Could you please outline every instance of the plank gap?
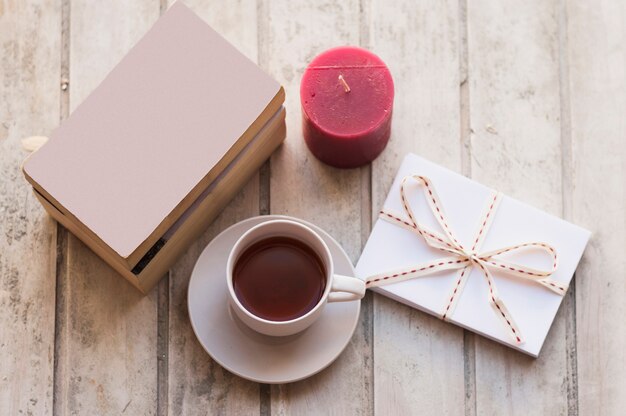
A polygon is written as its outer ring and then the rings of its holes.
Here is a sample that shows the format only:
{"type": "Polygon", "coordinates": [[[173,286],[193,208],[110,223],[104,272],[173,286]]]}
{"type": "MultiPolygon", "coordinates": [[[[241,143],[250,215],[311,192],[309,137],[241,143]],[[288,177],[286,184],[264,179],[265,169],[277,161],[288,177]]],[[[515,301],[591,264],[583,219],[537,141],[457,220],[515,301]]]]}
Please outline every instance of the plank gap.
{"type": "MultiPolygon", "coordinates": [[[[568,21],[566,0],[560,0],[558,11],[559,57],[560,130],[561,134],[561,151],[562,207],[564,220],[573,220],[573,205],[572,196],[574,192],[573,173],[571,102],[569,85],[570,81],[568,62],[568,38],[567,33],[568,21]]],[[[574,274],[570,286],[563,303],[565,309],[566,363],[567,385],[567,411],[569,415],[579,415],[578,392],[578,380],[576,307],[576,274],[574,274]]]]}
{"type": "Polygon", "coordinates": [[[160,281],[158,285],[157,306],[157,416],[166,416],[168,413],[169,387],[169,296],[169,271],[160,281]]]}
{"type": "Polygon", "coordinates": [[[260,416],[269,416],[272,414],[271,407],[271,385],[267,384],[259,384],[260,403],[260,407],[259,412],[260,416]]]}
{"type": "Polygon", "coordinates": [[[469,50],[468,39],[467,6],[467,0],[459,0],[459,82],[460,104],[460,134],[461,156],[461,173],[467,177],[471,177],[471,142],[472,130],[470,120],[470,99],[468,59],[469,50]]]}
{"type": "Polygon", "coordinates": [[[464,376],[465,398],[465,416],[474,416],[477,414],[476,401],[476,371],[475,367],[476,363],[476,343],[475,339],[476,335],[468,330],[464,330],[463,338],[464,346],[464,376]]]}
{"type": "Polygon", "coordinates": [[[65,400],[59,397],[57,393],[67,391],[65,384],[67,380],[65,368],[62,366],[61,359],[63,354],[62,347],[65,343],[61,342],[61,337],[67,332],[65,328],[67,320],[65,315],[67,311],[66,289],[67,273],[67,230],[61,225],[57,223],[56,256],[56,266],[55,273],[56,277],[55,296],[55,317],[54,340],[53,375],[53,415],[60,415],[66,414],[65,407],[65,400]]]}
{"type": "MultiPolygon", "coordinates": [[[[467,0],[459,0],[459,78],[460,130],[460,140],[461,174],[471,178],[471,141],[472,131],[470,118],[469,58],[467,0]]],[[[465,392],[464,399],[465,407],[464,412],[466,416],[473,416],[477,414],[476,391],[476,343],[474,334],[467,330],[463,330],[463,352],[464,374],[464,388],[465,392]]]]}
{"type": "Polygon", "coordinates": [[[61,48],[60,73],[61,77],[59,86],[60,90],[60,122],[69,116],[69,108],[70,90],[71,86],[69,82],[70,76],[70,24],[71,0],[62,0],[61,5],[61,48]]]}
{"type": "Polygon", "coordinates": [[[271,211],[270,194],[270,177],[271,173],[270,160],[272,159],[268,159],[261,167],[259,173],[259,215],[269,215],[271,211]]]}
{"type": "MultiPolygon", "coordinates": [[[[67,333],[66,328],[67,298],[66,300],[68,241],[68,231],[61,225],[56,223],[56,259],[55,276],[56,280],[55,291],[55,314],[53,372],[53,404],[52,409],[54,415],[61,415],[66,413],[66,399],[59,397],[59,392],[66,392],[67,375],[61,359],[64,353],[62,346],[67,344],[61,342],[61,337],[67,333]]],[[[60,76],[59,85],[60,93],[59,100],[60,122],[69,117],[69,109],[70,87],[69,81],[70,69],[70,24],[71,0],[61,0],[61,43],[60,76]]]]}
{"type": "Polygon", "coordinates": [[[267,25],[270,19],[268,7],[265,0],[257,0],[256,6],[257,32],[257,63],[261,69],[269,73],[269,63],[270,55],[268,49],[268,29],[267,25]]]}
{"type": "Polygon", "coordinates": [[[568,52],[567,19],[566,0],[561,0],[559,4],[559,79],[560,101],[560,115],[561,145],[562,189],[563,215],[565,219],[572,220],[572,211],[573,205],[572,196],[574,188],[573,179],[572,129],[571,116],[570,90],[569,85],[570,81],[568,63],[568,52]]]}
{"type": "Polygon", "coordinates": [[[371,48],[370,43],[370,12],[371,4],[369,0],[360,0],[359,3],[359,45],[364,48],[369,49],[371,48]]]}
{"type": "Polygon", "coordinates": [[[159,11],[160,15],[163,15],[164,12],[167,11],[168,7],[168,0],[158,0],[159,2],[159,11]]]}
{"type": "MultiPolygon", "coordinates": [[[[373,317],[374,311],[374,300],[375,294],[370,291],[361,301],[361,314],[363,322],[364,332],[364,340],[369,352],[370,361],[369,400],[369,407],[373,412],[375,408],[375,387],[374,342],[374,321],[373,317]]],[[[360,214],[361,218],[361,238],[360,251],[362,251],[369,237],[373,223],[373,210],[376,209],[373,205],[372,190],[372,166],[370,164],[361,168],[361,176],[360,180],[361,190],[360,194],[361,204],[360,214]]]]}
{"type": "Polygon", "coordinates": [[[566,336],[567,390],[567,407],[568,415],[579,415],[578,384],[578,374],[577,343],[576,304],[576,274],[574,274],[565,299],[563,303],[566,309],[565,318],[566,336]]]}
{"type": "Polygon", "coordinates": [[[369,377],[370,377],[367,388],[369,389],[369,408],[372,414],[374,413],[375,405],[375,376],[374,353],[374,300],[377,295],[369,290],[361,301],[361,314],[364,328],[364,340],[368,348],[370,357],[369,370],[369,377]]]}

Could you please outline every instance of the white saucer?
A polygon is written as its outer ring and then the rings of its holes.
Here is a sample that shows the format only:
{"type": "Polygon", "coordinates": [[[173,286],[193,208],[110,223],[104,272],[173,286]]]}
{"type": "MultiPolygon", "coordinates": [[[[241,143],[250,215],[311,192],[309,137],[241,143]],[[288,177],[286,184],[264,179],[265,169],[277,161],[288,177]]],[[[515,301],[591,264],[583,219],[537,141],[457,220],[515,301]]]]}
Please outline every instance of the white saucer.
{"type": "Polygon", "coordinates": [[[285,218],[304,223],[320,234],[329,247],[335,263],[336,273],[353,276],[355,272],[350,260],[339,244],[329,235],[317,226],[295,218],[276,215],[252,217],[233,225],[213,239],[198,258],[190,279],[188,291],[188,306],[191,323],[198,340],[210,356],[224,368],[241,377],[261,383],[289,383],[308,377],[324,369],[334,361],[348,344],[356,327],[360,309],[360,301],[327,304],[321,317],[310,327],[301,333],[286,337],[270,337],[254,332],[236,318],[228,306],[225,272],[227,258],[232,246],[242,234],[255,225],[273,219],[285,218]]]}

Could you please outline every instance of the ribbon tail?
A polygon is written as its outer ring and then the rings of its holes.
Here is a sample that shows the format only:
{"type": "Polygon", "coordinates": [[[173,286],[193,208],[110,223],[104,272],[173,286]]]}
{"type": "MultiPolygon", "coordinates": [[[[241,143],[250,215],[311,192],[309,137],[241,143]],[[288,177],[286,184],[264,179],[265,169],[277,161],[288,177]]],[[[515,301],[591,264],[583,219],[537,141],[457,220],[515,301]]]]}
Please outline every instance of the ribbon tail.
{"type": "Polygon", "coordinates": [[[516,344],[520,345],[524,343],[524,339],[517,325],[502,300],[498,298],[492,297],[490,303],[496,314],[502,321],[510,330],[509,332],[516,344]]]}
{"type": "Polygon", "coordinates": [[[459,271],[458,276],[454,285],[450,293],[446,299],[446,305],[443,309],[441,315],[441,319],[448,320],[454,313],[457,303],[460,298],[472,268],[471,264],[469,264],[459,271]]]}
{"type": "Polygon", "coordinates": [[[537,282],[553,292],[559,295],[564,296],[568,288],[568,285],[550,278],[545,278],[543,279],[537,280],[537,282]]]}
{"type": "Polygon", "coordinates": [[[490,304],[498,317],[501,320],[516,344],[520,345],[524,343],[524,339],[516,323],[504,303],[499,297],[492,275],[482,261],[477,261],[475,264],[481,269],[487,281],[489,288],[489,298],[490,304]]]}

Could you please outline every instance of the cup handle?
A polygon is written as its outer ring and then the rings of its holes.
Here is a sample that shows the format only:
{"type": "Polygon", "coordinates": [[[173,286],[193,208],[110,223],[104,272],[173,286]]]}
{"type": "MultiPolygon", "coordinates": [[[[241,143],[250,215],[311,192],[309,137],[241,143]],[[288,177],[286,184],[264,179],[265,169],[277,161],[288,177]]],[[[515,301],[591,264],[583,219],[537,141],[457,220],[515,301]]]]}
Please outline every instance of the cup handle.
{"type": "Polygon", "coordinates": [[[331,292],[329,293],[328,302],[340,302],[358,300],[362,299],[364,297],[366,289],[364,281],[355,277],[344,276],[335,274],[332,281],[331,292]]]}

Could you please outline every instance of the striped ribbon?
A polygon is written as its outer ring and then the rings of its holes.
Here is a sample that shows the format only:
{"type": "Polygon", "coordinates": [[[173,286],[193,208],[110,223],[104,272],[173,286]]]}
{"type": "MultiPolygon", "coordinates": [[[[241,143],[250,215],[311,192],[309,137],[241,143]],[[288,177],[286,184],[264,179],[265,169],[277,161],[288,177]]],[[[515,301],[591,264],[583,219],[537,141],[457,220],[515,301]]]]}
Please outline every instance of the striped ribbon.
{"type": "Polygon", "coordinates": [[[406,216],[384,209],[379,212],[380,218],[416,233],[430,246],[446,253],[445,257],[406,269],[398,270],[371,276],[366,279],[366,287],[371,288],[429,275],[448,270],[458,270],[454,285],[445,300],[440,316],[444,320],[449,319],[453,314],[472,267],[477,267],[483,274],[488,284],[489,291],[488,295],[490,304],[509,332],[516,344],[524,343],[523,336],[504,303],[499,297],[490,269],[516,277],[526,279],[541,285],[561,296],[565,294],[568,286],[549,278],[557,269],[557,254],[554,248],[545,243],[533,242],[518,244],[486,252],[480,252],[482,244],[489,230],[502,197],[501,193],[493,191],[488,200],[488,204],[482,217],[474,240],[470,248],[461,244],[450,228],[440,201],[430,180],[424,176],[412,175],[404,178],[400,187],[401,200],[406,216]],[[405,188],[408,181],[414,181],[421,185],[432,213],[443,230],[443,234],[432,230],[417,222],[410,205],[407,201],[405,188]],[[522,250],[529,248],[540,249],[552,257],[552,269],[547,271],[538,270],[497,258],[501,254],[522,250]]]}

